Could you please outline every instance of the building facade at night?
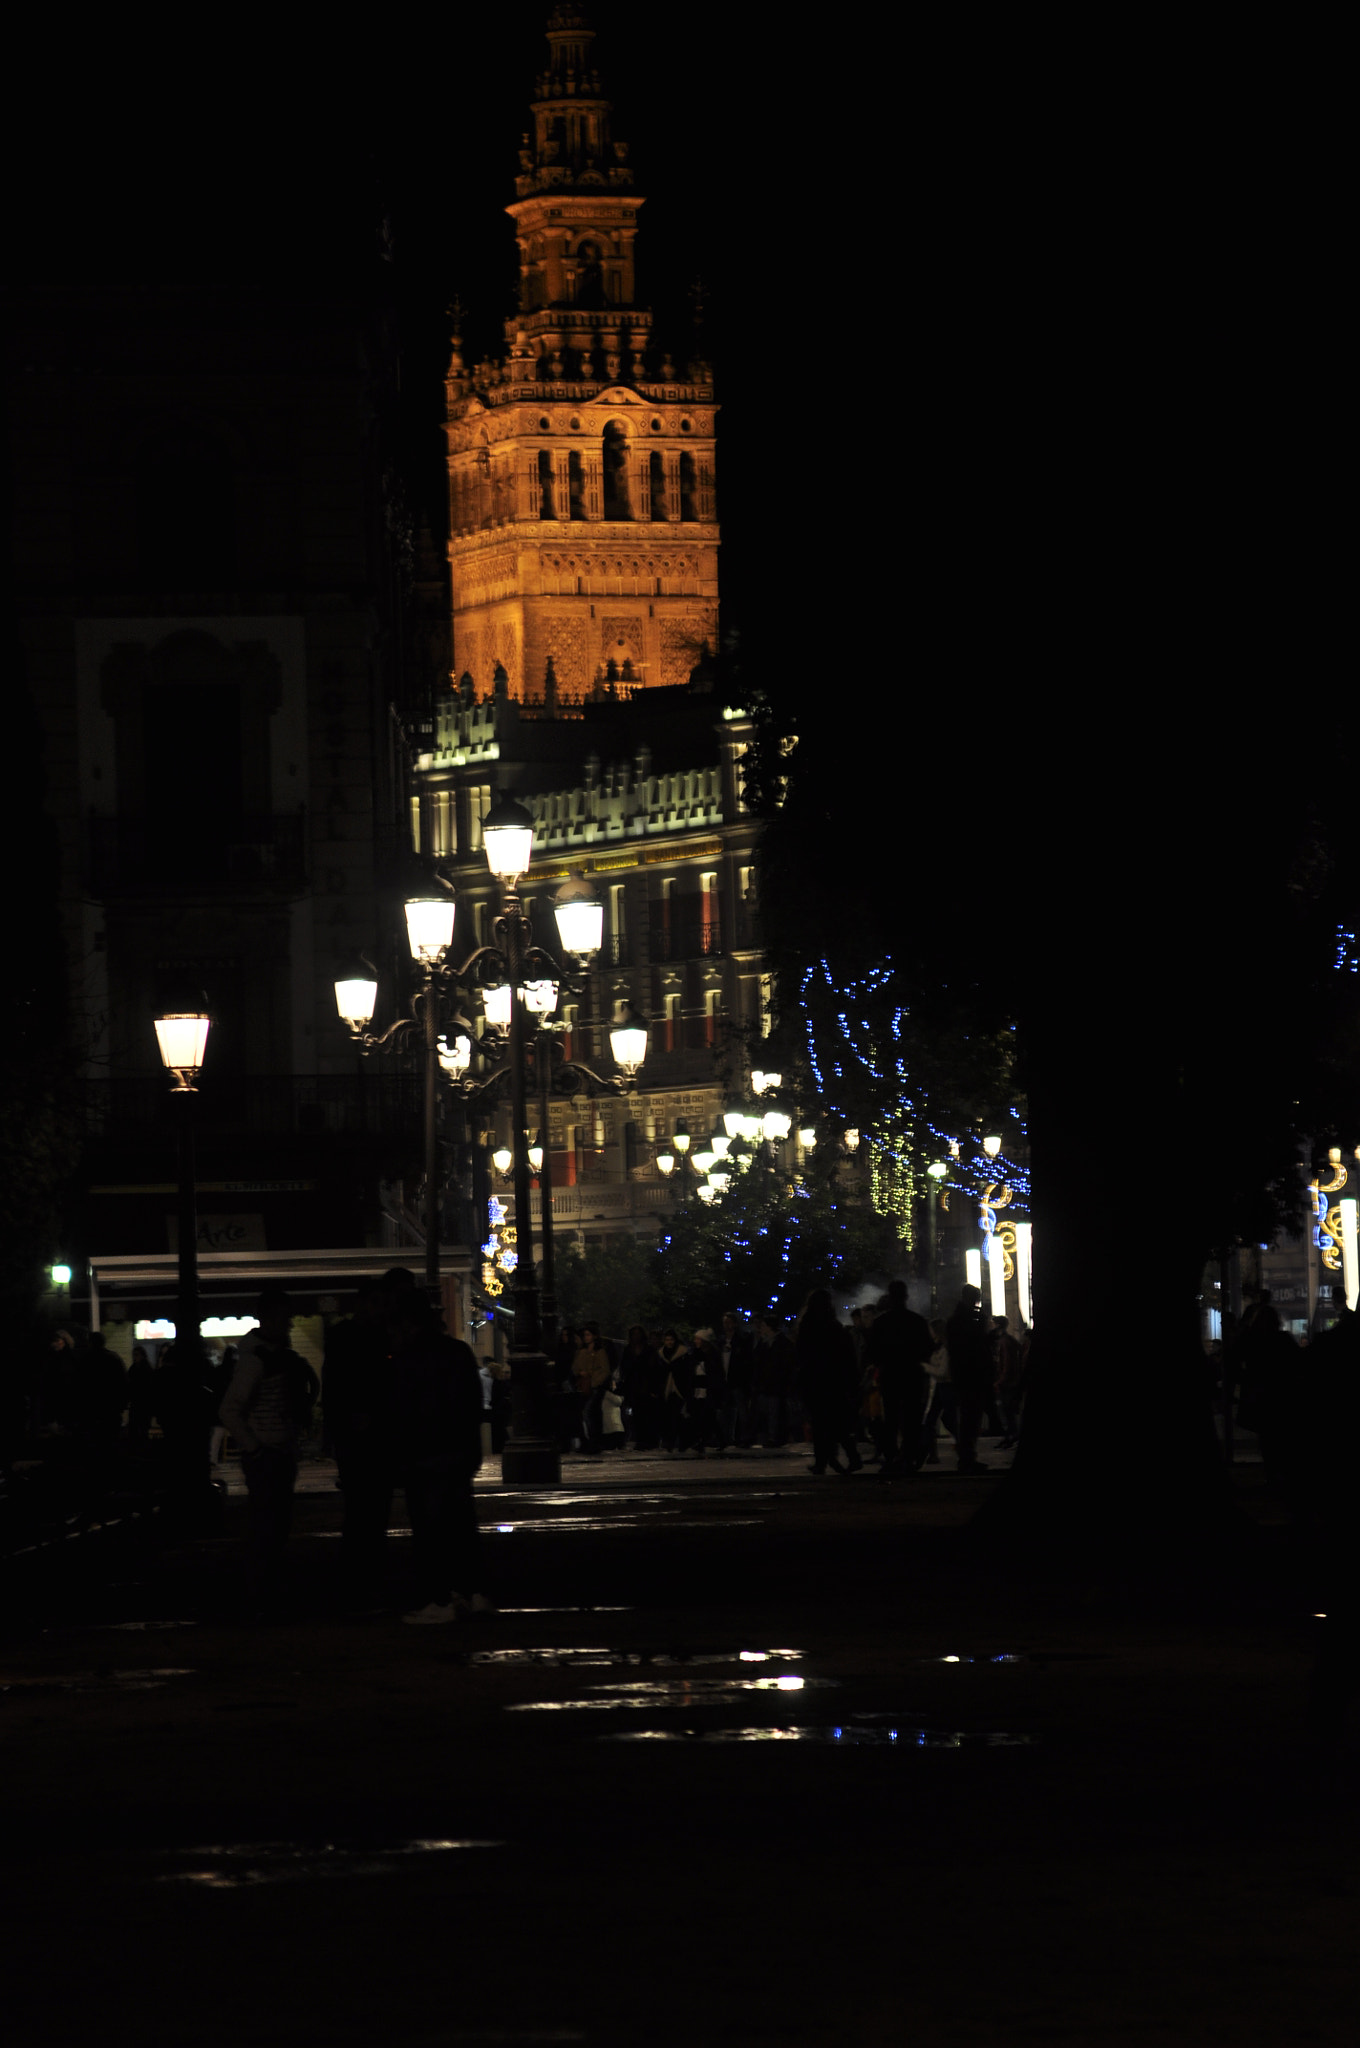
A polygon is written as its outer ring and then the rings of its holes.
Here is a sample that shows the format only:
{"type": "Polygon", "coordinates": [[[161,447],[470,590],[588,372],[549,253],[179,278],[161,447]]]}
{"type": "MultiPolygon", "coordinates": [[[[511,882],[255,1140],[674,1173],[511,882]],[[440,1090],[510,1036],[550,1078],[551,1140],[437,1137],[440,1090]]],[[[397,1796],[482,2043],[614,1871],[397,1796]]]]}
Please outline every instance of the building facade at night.
{"type": "MultiPolygon", "coordinates": [[[[448,564],[411,532],[394,447],[399,342],[378,255],[341,282],[265,289],[246,277],[29,291],[10,328],[19,660],[41,731],[85,1127],[84,1200],[69,1250],[78,1273],[90,1256],[168,1258],[175,1248],[174,1125],[152,1024],[160,1010],[208,1005],[214,1021],[198,1100],[200,1252],[268,1260],[329,1246],[416,1257],[422,1085],[414,1062],[359,1058],[336,1016],[332,983],[366,952],[380,963],[388,1016],[409,983],[395,880],[412,847],[439,860],[460,894],[463,935],[492,914],[480,819],[497,792],[520,796],[536,815],[533,897],[579,867],[599,883],[608,911],[603,958],[562,1017],[564,1046],[607,1076],[609,1023],[628,1000],[653,1026],[637,1095],[555,1103],[551,1118],[556,1212],[565,1230],[650,1234],[685,1188],[656,1171],[655,1152],[681,1121],[700,1137],[744,1072],[744,1036],[761,1032],[769,992],[753,921],[755,821],[741,803],[741,761],[750,727],[715,681],[718,589],[713,379],[706,361],[675,362],[636,299],[634,247],[641,201],[591,63],[591,36],[573,8],[555,9],[510,213],[520,258],[520,301],[499,362],[465,365],[455,337],[446,385],[448,564]]],[[[475,1235],[480,1191],[452,1118],[446,1234],[475,1235]]]]}
{"type": "Polygon", "coordinates": [[[651,1024],[649,1049],[635,1095],[554,1101],[549,1130],[555,1226],[582,1239],[619,1233],[648,1238],[688,1188],[683,1167],[669,1180],[654,1163],[679,1124],[702,1138],[744,1076],[748,1045],[767,1027],[769,986],[755,921],[754,856],[758,822],[742,803],[742,761],[751,725],[716,683],[719,530],[714,487],[715,392],[708,363],[676,364],[635,299],[635,243],[641,199],[590,56],[592,39],[576,8],[556,7],[548,27],[549,65],[538,79],[510,212],[519,251],[519,311],[505,323],[505,355],[469,368],[455,333],[446,390],[454,683],[440,694],[417,761],[412,840],[455,884],[464,944],[485,938],[496,902],[481,850],[481,818],[498,795],[514,795],[536,818],[528,895],[541,937],[554,944],[550,896],[571,871],[589,876],[605,905],[605,946],[580,998],[564,997],[559,1019],[565,1054],[609,1076],[608,1027],[629,1003],[651,1024]]]}
{"type": "Polygon", "coordinates": [[[392,1071],[363,1073],[335,1013],[333,981],[383,927],[377,875],[403,843],[407,765],[400,709],[430,700],[429,653],[403,571],[403,532],[385,438],[395,380],[395,334],[372,292],[277,295],[244,284],[187,290],[152,284],[117,292],[32,291],[17,305],[10,332],[19,658],[41,731],[85,1130],[86,1199],[70,1255],[167,1253],[174,1248],[175,1127],[152,1021],[162,1009],[209,1007],[213,1020],[199,1100],[200,1250],[242,1254],[382,1241],[381,1185],[420,1157],[419,1079],[392,1071]]]}

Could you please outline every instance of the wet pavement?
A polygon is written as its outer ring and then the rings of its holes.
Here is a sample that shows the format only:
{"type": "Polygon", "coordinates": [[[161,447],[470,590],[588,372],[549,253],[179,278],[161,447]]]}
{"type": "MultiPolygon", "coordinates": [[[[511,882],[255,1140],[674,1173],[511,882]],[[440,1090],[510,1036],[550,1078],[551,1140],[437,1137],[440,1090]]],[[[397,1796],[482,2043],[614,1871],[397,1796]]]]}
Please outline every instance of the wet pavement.
{"type": "Polygon", "coordinates": [[[391,1541],[387,1601],[346,1614],[338,1586],[340,1500],[319,1466],[297,1506],[286,1603],[267,1624],[241,1619],[235,1542],[244,1503],[232,1500],[227,1539],[114,1543],[99,1576],[54,1573],[0,1643],[0,1855],[10,1951],[35,1960],[6,2000],[13,2038],[86,2043],[96,2029],[152,2047],[584,2042],[591,2048],[1003,2042],[1337,2043],[1353,2039],[1354,1777],[1348,1758],[1309,1763],[1304,1715],[1313,1606],[1234,1590],[1157,1612],[1084,1588],[1024,1585],[966,1541],[967,1520],[994,1481],[814,1481],[798,1453],[751,1461],[583,1460],[559,1493],[477,1489],[495,1618],[429,1630],[404,1627],[412,1546],[391,1541]]]}

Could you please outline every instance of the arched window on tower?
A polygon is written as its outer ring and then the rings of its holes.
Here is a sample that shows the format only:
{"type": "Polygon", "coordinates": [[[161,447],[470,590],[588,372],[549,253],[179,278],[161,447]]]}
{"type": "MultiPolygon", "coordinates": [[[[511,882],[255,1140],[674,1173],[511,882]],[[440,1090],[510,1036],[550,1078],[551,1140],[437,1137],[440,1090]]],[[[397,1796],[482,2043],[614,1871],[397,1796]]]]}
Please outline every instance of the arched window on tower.
{"type": "Polygon", "coordinates": [[[649,487],[651,506],[651,517],[653,521],[665,521],[667,517],[664,459],[659,451],[652,451],[649,457],[649,487]]]}
{"type": "Polygon", "coordinates": [[[569,453],[568,464],[569,516],[570,520],[584,520],[586,516],[582,458],[578,451],[574,450],[569,453]]]}
{"type": "Polygon", "coordinates": [[[605,305],[605,298],[600,248],[589,240],[578,247],[575,298],[578,305],[588,309],[599,309],[605,305]]]}
{"type": "Polygon", "coordinates": [[[680,460],[681,517],[684,522],[694,521],[697,517],[696,503],[697,483],[696,467],[694,457],[688,453],[682,453],[680,460]]]}
{"type": "Polygon", "coordinates": [[[537,468],[539,499],[539,519],[552,520],[557,517],[554,501],[554,469],[552,454],[546,450],[540,450],[537,457],[537,468]]]}
{"type": "Polygon", "coordinates": [[[611,422],[603,432],[603,474],[604,502],[603,515],[606,520],[629,520],[633,516],[629,496],[627,466],[628,462],[628,437],[621,425],[611,422]]]}

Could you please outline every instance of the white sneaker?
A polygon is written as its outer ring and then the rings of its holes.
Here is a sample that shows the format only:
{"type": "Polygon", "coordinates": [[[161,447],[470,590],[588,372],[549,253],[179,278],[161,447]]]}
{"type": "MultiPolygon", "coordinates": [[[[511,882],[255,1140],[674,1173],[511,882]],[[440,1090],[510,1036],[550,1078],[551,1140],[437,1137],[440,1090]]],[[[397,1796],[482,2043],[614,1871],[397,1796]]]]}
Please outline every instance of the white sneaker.
{"type": "Polygon", "coordinates": [[[404,1622],[417,1625],[436,1625],[453,1623],[457,1618],[458,1607],[452,1600],[446,1604],[431,1602],[421,1609],[402,1616],[404,1622]]]}

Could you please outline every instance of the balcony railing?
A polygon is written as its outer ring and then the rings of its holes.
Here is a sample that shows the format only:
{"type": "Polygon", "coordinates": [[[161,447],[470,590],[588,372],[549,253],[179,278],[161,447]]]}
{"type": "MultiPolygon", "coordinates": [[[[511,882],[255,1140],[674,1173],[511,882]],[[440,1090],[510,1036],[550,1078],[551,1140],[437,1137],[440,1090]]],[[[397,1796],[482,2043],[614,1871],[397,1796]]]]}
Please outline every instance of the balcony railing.
{"type": "Polygon", "coordinates": [[[637,1182],[594,1185],[586,1184],[552,1191],[552,1211],[555,1222],[587,1221],[599,1218],[615,1219],[644,1218],[672,1210],[677,1202],[676,1191],[668,1184],[637,1182]]]}
{"type": "MultiPolygon", "coordinates": [[[[383,1074],[344,1076],[214,1076],[209,1067],[201,1078],[195,1110],[200,1132],[268,1136],[329,1136],[418,1137],[423,1125],[423,1079],[417,1075],[383,1074]]],[[[161,1074],[84,1082],[85,1132],[92,1138],[124,1139],[174,1127],[174,1105],[167,1077],[161,1074]]]]}
{"type": "Polygon", "coordinates": [[[97,897],[133,894],[174,895],[208,892],[224,895],[298,892],[305,883],[305,814],[244,814],[234,818],[217,818],[206,804],[196,831],[190,835],[161,821],[92,815],[90,822],[90,890],[97,897]]]}

